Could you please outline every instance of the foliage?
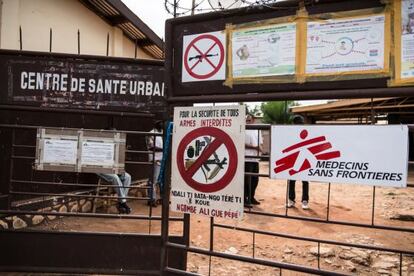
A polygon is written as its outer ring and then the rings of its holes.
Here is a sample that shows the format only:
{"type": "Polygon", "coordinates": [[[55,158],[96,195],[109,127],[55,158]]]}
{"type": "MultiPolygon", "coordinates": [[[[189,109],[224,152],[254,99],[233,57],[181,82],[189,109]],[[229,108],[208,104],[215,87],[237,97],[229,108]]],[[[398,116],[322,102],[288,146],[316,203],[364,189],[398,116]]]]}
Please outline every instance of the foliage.
{"type": "Polygon", "coordinates": [[[263,123],[276,124],[282,124],[289,123],[293,120],[292,119],[293,114],[289,112],[289,108],[295,105],[295,101],[273,101],[269,102],[265,102],[261,104],[261,110],[263,114],[263,123]]]}

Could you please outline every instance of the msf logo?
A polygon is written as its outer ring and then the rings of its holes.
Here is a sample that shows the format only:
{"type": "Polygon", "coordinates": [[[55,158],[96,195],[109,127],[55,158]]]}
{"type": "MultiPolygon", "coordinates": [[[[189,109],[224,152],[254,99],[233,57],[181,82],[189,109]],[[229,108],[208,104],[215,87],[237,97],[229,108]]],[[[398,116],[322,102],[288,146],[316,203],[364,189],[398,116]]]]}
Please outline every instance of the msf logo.
{"type": "Polygon", "coordinates": [[[302,130],[299,135],[302,141],[283,149],[282,153],[286,155],[286,156],[276,161],[276,168],[274,169],[275,173],[279,173],[288,170],[290,176],[306,170],[312,167],[312,164],[319,160],[328,160],[340,157],[341,156],[340,151],[327,151],[332,148],[331,143],[326,141],[326,136],[320,136],[313,138],[308,138],[308,130],[302,130]]]}

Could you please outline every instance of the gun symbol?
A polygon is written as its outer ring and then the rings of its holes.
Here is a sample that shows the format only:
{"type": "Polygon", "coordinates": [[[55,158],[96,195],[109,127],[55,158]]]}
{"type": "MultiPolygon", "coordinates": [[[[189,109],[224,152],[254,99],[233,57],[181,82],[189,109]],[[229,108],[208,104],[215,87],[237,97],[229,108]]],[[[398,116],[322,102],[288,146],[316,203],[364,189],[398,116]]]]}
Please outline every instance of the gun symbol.
{"type": "Polygon", "coordinates": [[[198,59],[201,63],[204,58],[206,58],[216,56],[218,56],[218,54],[208,54],[204,55],[200,54],[202,55],[197,55],[190,57],[189,56],[189,61],[192,61],[194,59],[198,59]]]}

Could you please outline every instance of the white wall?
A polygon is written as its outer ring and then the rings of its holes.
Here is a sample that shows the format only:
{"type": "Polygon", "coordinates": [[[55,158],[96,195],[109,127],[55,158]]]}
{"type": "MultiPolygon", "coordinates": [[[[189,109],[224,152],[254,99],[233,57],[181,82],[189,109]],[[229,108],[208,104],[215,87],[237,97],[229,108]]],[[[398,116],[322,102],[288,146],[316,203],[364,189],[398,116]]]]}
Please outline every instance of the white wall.
{"type": "MultiPolygon", "coordinates": [[[[80,31],[80,53],[91,55],[106,55],[107,36],[108,32],[110,36],[109,51],[109,55],[119,57],[129,57],[133,58],[135,54],[135,48],[134,43],[123,34],[121,29],[111,26],[93,12],[87,8],[77,0],[0,0],[2,4],[0,19],[0,49],[20,49],[19,34],[19,26],[22,27],[23,39],[23,50],[36,51],[49,51],[49,31],[51,27],[53,31],[52,48],[53,52],[78,54],[77,39],[78,28],[80,31]]],[[[137,52],[137,58],[152,58],[140,49],[137,52]]]]}

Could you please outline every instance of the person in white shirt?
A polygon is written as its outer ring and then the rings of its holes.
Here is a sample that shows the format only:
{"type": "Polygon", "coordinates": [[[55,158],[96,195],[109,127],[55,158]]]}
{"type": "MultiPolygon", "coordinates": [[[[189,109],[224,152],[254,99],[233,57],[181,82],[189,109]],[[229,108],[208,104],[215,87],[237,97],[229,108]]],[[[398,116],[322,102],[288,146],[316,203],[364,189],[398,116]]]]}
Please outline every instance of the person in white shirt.
{"type": "MultiPolygon", "coordinates": [[[[259,173],[259,156],[262,151],[263,139],[260,130],[246,129],[245,136],[245,173],[259,173]]],[[[258,185],[259,180],[259,176],[255,175],[245,175],[244,180],[244,203],[246,207],[252,207],[251,204],[258,205],[261,203],[255,199],[255,195],[256,189],[258,185]]],[[[250,124],[254,123],[254,117],[249,114],[246,117],[246,124],[250,124]]]]}
{"type": "MultiPolygon", "coordinates": [[[[156,208],[159,197],[157,194],[157,185],[158,177],[160,172],[161,164],[163,153],[163,141],[161,136],[151,135],[147,137],[147,146],[149,151],[154,151],[148,154],[148,158],[150,162],[153,162],[153,176],[151,186],[152,184],[152,189],[150,189],[151,194],[151,198],[148,204],[156,208]]],[[[162,133],[162,121],[157,121],[154,128],[149,132],[154,133],[162,133]]]]}

